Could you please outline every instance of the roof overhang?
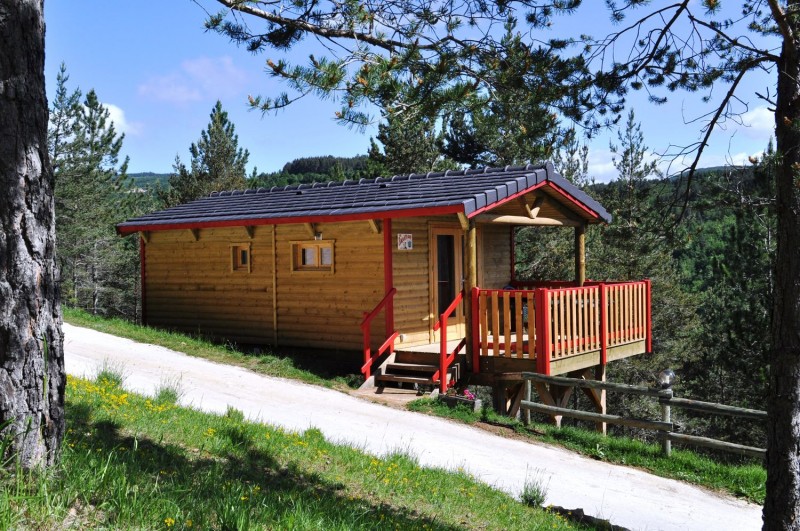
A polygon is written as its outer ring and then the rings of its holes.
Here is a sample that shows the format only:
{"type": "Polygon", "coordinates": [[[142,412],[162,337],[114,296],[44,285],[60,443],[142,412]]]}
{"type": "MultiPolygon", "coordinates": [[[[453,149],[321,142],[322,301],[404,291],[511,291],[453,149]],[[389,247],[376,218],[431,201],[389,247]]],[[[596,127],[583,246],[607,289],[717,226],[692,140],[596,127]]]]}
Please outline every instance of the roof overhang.
{"type": "Polygon", "coordinates": [[[245,219],[239,218],[227,220],[223,219],[211,221],[163,223],[152,222],[144,224],[121,224],[116,227],[117,233],[122,236],[144,231],[154,231],[232,227],[313,223],[323,223],[390,219],[408,217],[431,216],[463,213],[463,205],[452,205],[436,207],[411,209],[403,209],[347,214],[311,216],[296,216],[290,217],[245,219]]]}

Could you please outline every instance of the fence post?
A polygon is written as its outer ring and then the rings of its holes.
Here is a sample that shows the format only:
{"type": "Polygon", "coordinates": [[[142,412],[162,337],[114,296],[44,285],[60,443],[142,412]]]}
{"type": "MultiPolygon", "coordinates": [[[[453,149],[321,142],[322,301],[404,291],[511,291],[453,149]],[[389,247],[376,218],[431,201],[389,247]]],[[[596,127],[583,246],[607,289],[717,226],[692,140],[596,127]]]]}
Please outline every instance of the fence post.
{"type": "MultiPolygon", "coordinates": [[[[669,405],[669,401],[673,396],[673,390],[669,388],[659,392],[662,412],[662,421],[669,423],[671,422],[671,406],[669,405]]],[[[662,438],[662,448],[663,452],[667,457],[671,457],[671,442],[667,436],[669,432],[661,431],[662,438]]]]}
{"type": "MultiPolygon", "coordinates": [[[[525,401],[530,402],[532,393],[532,385],[531,380],[527,379],[525,381],[525,389],[524,393],[525,401]]],[[[528,426],[531,421],[531,414],[530,409],[523,408],[523,421],[524,425],[528,426]]]]}

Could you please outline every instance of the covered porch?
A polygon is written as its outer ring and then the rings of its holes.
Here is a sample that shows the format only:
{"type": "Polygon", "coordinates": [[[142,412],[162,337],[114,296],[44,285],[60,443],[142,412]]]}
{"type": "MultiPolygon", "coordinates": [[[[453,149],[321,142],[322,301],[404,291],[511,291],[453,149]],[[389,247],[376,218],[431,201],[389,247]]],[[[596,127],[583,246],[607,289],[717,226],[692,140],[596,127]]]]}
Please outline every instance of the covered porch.
{"type": "Polygon", "coordinates": [[[611,218],[602,207],[580,191],[559,183],[549,182],[498,206],[458,217],[462,245],[456,254],[455,276],[464,279],[459,289],[449,284],[449,297],[434,288],[445,284],[437,266],[438,253],[431,252],[431,342],[409,345],[396,343],[403,331],[390,326],[395,288],[388,289],[385,299],[365,318],[362,328],[365,332],[363,373],[369,379],[377,371],[376,385],[392,381],[434,384],[443,393],[450,387],[469,384],[508,387],[510,373],[535,372],[547,375],[571,374],[604,379],[606,363],[651,351],[651,290],[649,280],[619,281],[586,281],[585,235],[589,224],[609,222],[611,218]],[[554,227],[574,233],[573,280],[532,282],[514,279],[515,232],[520,227],[554,227]],[[493,277],[493,285],[487,286],[478,281],[488,281],[486,235],[503,233],[490,228],[508,227],[511,241],[505,259],[508,273],[504,280],[493,277]],[[393,331],[378,349],[371,349],[368,322],[385,308],[387,317],[387,330],[393,331]],[[385,353],[386,362],[378,368],[375,361],[385,353]]]}
{"type": "Polygon", "coordinates": [[[458,381],[439,378],[449,373],[454,363],[464,367],[458,371],[462,383],[493,386],[498,382],[507,380],[507,373],[536,372],[547,375],[569,374],[604,367],[607,363],[652,351],[650,281],[628,282],[587,282],[582,286],[575,286],[570,283],[533,283],[517,282],[515,288],[499,290],[475,287],[466,299],[463,292],[459,293],[448,311],[440,315],[435,327],[439,334],[438,342],[410,347],[397,347],[400,352],[420,354],[417,359],[425,359],[437,365],[433,380],[444,393],[458,381]],[[447,332],[450,318],[459,304],[471,315],[466,334],[454,337],[447,332]]]}

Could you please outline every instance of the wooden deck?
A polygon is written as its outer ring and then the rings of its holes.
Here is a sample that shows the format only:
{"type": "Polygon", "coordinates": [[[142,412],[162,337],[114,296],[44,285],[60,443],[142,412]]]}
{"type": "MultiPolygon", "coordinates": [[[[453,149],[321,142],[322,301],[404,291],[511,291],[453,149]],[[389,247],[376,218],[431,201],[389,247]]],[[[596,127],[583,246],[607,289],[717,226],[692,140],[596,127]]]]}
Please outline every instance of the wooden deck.
{"type": "Polygon", "coordinates": [[[558,374],[596,365],[605,365],[608,361],[651,351],[650,286],[648,281],[617,283],[593,283],[578,287],[537,287],[533,289],[491,290],[476,288],[472,295],[473,318],[471,325],[474,365],[496,373],[483,363],[483,358],[501,358],[525,361],[522,365],[530,365],[535,361],[535,367],[524,369],[545,374],[558,374]]]}
{"type": "MultiPolygon", "coordinates": [[[[405,346],[394,341],[400,334],[395,330],[374,356],[370,347],[368,322],[377,312],[379,307],[365,318],[365,368],[369,367],[376,356],[385,351],[408,354],[430,374],[426,381],[439,382],[442,392],[466,376],[471,383],[491,385],[505,380],[509,373],[535,372],[547,375],[566,374],[604,366],[609,362],[652,351],[650,281],[592,283],[581,286],[558,284],[520,289],[489,290],[475,287],[468,298],[460,292],[433,328],[441,334],[440,342],[405,346]],[[462,304],[468,306],[467,336],[453,338],[446,335],[448,317],[462,304]],[[466,350],[471,350],[470,360],[465,358],[466,350]]],[[[416,381],[420,379],[409,375],[396,375],[397,381],[416,381]]],[[[380,376],[387,377],[384,366],[380,376]]],[[[393,289],[384,300],[391,299],[393,289]]]]}
{"type": "MultiPolygon", "coordinates": [[[[401,343],[395,345],[395,351],[399,352],[422,353],[439,354],[441,346],[439,342],[427,344],[410,346],[405,346],[401,343]]],[[[457,346],[463,338],[457,338],[456,340],[447,340],[447,351],[452,352],[457,346]]]]}

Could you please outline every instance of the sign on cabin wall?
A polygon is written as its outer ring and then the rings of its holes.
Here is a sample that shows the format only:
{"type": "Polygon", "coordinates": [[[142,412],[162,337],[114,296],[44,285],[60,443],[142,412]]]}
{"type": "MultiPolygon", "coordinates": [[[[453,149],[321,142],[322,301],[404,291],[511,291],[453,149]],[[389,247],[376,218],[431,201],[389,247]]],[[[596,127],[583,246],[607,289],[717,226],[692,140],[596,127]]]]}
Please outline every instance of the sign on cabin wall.
{"type": "Polygon", "coordinates": [[[397,237],[397,246],[398,250],[413,250],[413,234],[407,234],[399,233],[397,237]]]}

